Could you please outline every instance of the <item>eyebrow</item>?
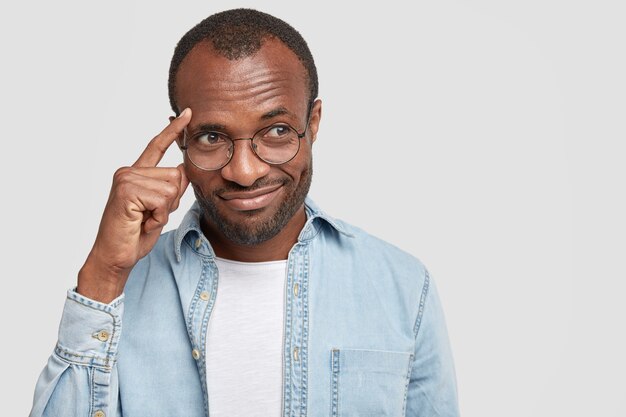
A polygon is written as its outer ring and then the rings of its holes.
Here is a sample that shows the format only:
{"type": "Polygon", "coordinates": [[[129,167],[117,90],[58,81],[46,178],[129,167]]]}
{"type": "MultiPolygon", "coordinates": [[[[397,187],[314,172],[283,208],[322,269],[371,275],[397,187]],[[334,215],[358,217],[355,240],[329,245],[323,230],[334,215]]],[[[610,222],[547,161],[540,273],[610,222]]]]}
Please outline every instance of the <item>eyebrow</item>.
{"type": "MultiPolygon", "coordinates": [[[[193,132],[200,132],[215,131],[222,132],[227,130],[226,126],[220,124],[214,123],[204,123],[189,129],[193,132]]],[[[278,116],[285,115],[295,117],[295,115],[284,107],[282,106],[271,110],[261,115],[260,120],[268,120],[274,118],[278,116]]]]}
{"type": "Polygon", "coordinates": [[[292,117],[296,117],[293,114],[284,107],[281,106],[268,112],[267,112],[261,116],[261,120],[267,120],[275,117],[281,115],[287,115],[292,117]]]}
{"type": "Polygon", "coordinates": [[[198,132],[203,131],[201,132],[212,131],[223,131],[227,128],[223,125],[212,123],[205,124],[201,124],[191,129],[194,132],[198,132]]]}

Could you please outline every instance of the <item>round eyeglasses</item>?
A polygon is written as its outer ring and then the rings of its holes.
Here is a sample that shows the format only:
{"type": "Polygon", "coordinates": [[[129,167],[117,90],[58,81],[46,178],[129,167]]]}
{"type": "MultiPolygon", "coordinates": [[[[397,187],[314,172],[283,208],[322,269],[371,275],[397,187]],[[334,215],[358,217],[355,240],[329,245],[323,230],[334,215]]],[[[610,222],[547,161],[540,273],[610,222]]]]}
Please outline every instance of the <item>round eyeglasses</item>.
{"type": "Polygon", "coordinates": [[[234,153],[234,142],[241,140],[250,140],[253,152],[262,160],[268,164],[277,165],[287,163],[297,155],[300,147],[300,141],[305,135],[309,125],[307,120],[307,125],[302,133],[298,133],[296,129],[286,123],[279,123],[260,129],[250,138],[231,138],[224,133],[215,131],[200,131],[190,136],[185,128],[184,133],[184,140],[181,148],[193,165],[202,170],[211,171],[221,169],[229,163],[234,153]]]}

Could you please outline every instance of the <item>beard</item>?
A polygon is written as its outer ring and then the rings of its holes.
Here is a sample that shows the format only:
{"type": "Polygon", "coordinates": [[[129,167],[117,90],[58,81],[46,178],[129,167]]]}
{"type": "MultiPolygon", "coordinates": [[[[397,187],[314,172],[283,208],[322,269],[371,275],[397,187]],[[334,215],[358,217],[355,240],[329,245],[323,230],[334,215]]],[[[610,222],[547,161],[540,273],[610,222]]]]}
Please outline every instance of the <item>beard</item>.
{"type": "Polygon", "coordinates": [[[298,184],[290,177],[275,180],[259,179],[249,187],[243,187],[235,183],[231,183],[227,186],[219,189],[213,190],[210,195],[204,196],[199,188],[193,185],[194,193],[203,213],[203,220],[219,231],[228,240],[238,245],[247,246],[257,245],[274,237],[284,228],[302,206],[309,191],[312,179],[312,163],[303,171],[298,184]],[[221,200],[220,193],[231,192],[251,191],[265,186],[281,184],[286,194],[275,213],[264,213],[265,209],[251,210],[240,213],[245,217],[244,221],[239,221],[220,212],[215,202],[221,200]]]}

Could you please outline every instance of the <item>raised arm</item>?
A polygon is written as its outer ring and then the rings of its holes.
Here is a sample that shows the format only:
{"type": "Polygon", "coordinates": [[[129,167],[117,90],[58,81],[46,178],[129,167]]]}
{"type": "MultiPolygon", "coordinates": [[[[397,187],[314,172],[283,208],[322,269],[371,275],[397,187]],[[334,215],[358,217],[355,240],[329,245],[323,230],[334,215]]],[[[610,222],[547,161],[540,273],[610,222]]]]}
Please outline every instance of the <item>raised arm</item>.
{"type": "Polygon", "coordinates": [[[130,167],[121,168],[116,172],[94,245],[84,265],[79,272],[77,289],[69,291],[60,325],[58,342],[36,385],[31,417],[47,416],[52,417],[103,417],[122,416],[118,397],[118,385],[116,363],[118,346],[122,332],[123,290],[131,270],[154,246],[171,213],[178,207],[180,199],[189,184],[181,164],[176,168],[157,167],[165,152],[179,136],[191,118],[191,111],[187,108],[158,135],[152,139],[136,162],[130,167]]]}

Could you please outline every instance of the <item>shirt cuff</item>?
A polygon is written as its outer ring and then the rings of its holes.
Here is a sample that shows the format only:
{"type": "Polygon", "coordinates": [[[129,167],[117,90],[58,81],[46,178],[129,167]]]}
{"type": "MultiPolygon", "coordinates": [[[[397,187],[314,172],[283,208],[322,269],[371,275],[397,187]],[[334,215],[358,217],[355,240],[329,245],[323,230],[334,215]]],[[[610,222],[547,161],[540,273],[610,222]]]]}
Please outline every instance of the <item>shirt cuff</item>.
{"type": "Polygon", "coordinates": [[[122,328],[123,302],[124,296],[123,294],[107,305],[90,299],[79,294],[73,290],[69,290],[67,296],[60,325],[58,341],[55,351],[57,356],[69,363],[99,367],[109,370],[113,367],[117,357],[117,351],[122,328]]]}

